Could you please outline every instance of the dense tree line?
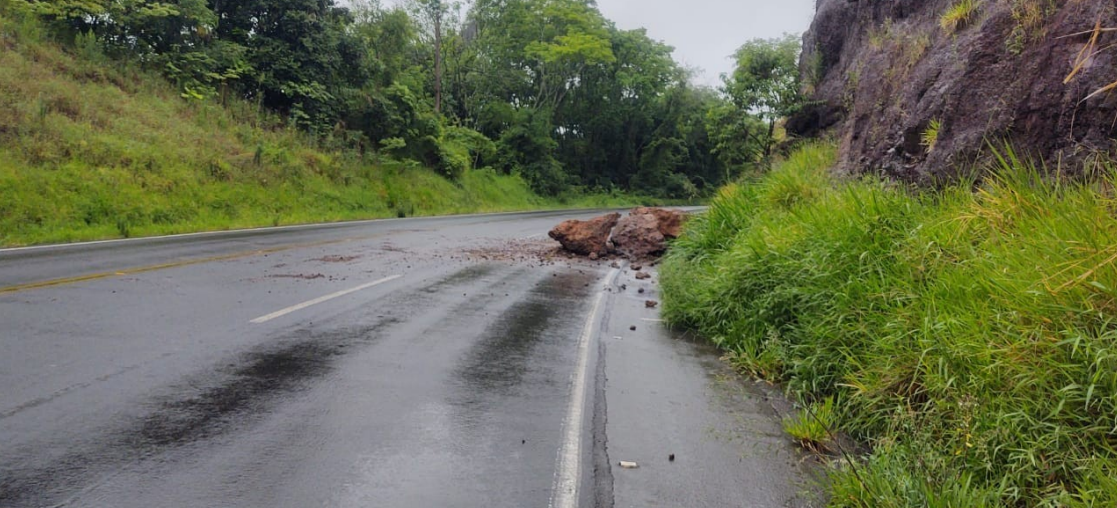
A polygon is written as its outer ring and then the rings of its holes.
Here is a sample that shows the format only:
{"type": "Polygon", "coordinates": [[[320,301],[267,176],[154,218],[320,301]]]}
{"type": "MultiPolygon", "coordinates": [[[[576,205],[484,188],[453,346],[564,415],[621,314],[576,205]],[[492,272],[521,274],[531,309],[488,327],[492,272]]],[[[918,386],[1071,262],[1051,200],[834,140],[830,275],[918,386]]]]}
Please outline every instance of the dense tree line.
{"type": "Polygon", "coordinates": [[[689,73],[671,58],[672,48],[648,37],[644,30],[622,30],[603,17],[592,0],[474,0],[467,5],[443,0],[413,0],[402,8],[385,8],[376,0],[357,0],[345,8],[331,0],[8,0],[13,5],[42,17],[63,37],[76,44],[99,43],[108,53],[158,69],[181,88],[185,100],[249,100],[281,115],[293,126],[360,150],[422,161],[452,178],[478,166],[519,173],[540,193],[554,195],[575,187],[616,188],[665,197],[697,197],[771,155],[777,120],[788,112],[799,87],[794,66],[798,47],[793,39],[749,43],[737,55],[740,66],[720,91],[689,84],[689,73]]]}

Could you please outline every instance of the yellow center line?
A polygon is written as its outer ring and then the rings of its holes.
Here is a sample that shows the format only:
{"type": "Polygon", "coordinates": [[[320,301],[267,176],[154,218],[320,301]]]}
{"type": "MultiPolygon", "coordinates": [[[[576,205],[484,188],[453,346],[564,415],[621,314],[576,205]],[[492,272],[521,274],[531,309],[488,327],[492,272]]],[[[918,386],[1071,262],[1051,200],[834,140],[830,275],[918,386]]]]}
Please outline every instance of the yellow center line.
{"type": "MultiPolygon", "coordinates": [[[[259,250],[255,250],[223,255],[172,262],[84,275],[33,282],[0,288],[0,294],[4,294],[71,284],[114,277],[139,274],[174,268],[243,258],[280,252],[297,249],[322,246],[353,241],[355,237],[343,239],[290,245],[259,250]]],[[[363,239],[372,238],[379,235],[374,235],[363,239]]]]}

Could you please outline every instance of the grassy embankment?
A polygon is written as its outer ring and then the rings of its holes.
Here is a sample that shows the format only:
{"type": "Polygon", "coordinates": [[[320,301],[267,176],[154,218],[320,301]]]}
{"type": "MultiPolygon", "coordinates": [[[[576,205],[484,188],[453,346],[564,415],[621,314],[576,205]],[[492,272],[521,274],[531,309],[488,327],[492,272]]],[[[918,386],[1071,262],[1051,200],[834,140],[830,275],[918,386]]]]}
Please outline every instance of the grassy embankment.
{"type": "MultiPolygon", "coordinates": [[[[724,347],[741,370],[784,385],[834,426],[873,447],[866,460],[832,468],[833,507],[1117,506],[1117,224],[1113,174],[1100,175],[1095,184],[1070,183],[1041,178],[1036,169],[1008,154],[984,183],[916,193],[873,180],[837,181],[826,172],[835,157],[831,145],[807,146],[761,180],[725,187],[707,214],[691,223],[662,268],[666,315],[672,324],[690,327],[724,347]]],[[[809,416],[784,426],[811,447],[833,447],[819,421],[809,416]]]]}
{"type": "Polygon", "coordinates": [[[548,200],[533,194],[521,178],[483,170],[469,171],[455,183],[412,163],[375,160],[344,149],[329,150],[298,132],[283,128],[275,118],[242,101],[231,101],[227,108],[213,102],[186,101],[162,78],[105,57],[93,43],[65,49],[50,41],[37,21],[12,19],[0,13],[0,246],[75,241],[260,226],[370,218],[574,207],[626,206],[643,200],[631,196],[591,195],[548,200]]]}

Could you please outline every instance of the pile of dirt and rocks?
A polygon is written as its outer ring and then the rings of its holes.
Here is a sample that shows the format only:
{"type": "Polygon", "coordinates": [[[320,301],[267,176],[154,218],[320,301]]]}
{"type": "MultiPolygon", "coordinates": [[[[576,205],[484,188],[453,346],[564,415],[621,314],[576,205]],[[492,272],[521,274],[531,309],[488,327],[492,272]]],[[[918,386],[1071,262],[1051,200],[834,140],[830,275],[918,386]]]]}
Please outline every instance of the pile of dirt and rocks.
{"type": "Polygon", "coordinates": [[[954,0],[819,0],[811,29],[805,36],[800,70],[814,102],[787,123],[788,132],[806,137],[834,129],[840,142],[839,171],[845,173],[875,173],[910,182],[931,183],[970,167],[975,160],[987,157],[989,144],[1011,143],[1017,150],[1046,161],[1049,171],[1073,171],[1112,147],[1117,133],[1117,93],[1094,93],[1117,80],[1117,32],[1103,30],[1117,27],[1117,12],[1112,1],[1084,2],[1033,0],[958,2],[954,0]]]}
{"type": "Polygon", "coordinates": [[[599,259],[611,256],[621,256],[634,260],[649,259],[661,254],[667,249],[667,241],[678,237],[687,218],[684,212],[666,209],[641,207],[633,210],[625,217],[617,212],[586,221],[573,220],[565,221],[550,231],[549,236],[560,243],[565,251],[592,259],[599,259]]]}

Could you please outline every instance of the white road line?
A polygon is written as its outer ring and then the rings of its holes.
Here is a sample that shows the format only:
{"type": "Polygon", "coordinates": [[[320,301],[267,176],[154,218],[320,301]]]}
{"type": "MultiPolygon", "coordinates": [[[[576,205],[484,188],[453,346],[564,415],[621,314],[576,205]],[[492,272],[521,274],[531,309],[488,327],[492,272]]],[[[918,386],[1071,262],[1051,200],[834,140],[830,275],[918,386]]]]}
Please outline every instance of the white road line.
{"type": "MultiPolygon", "coordinates": [[[[600,317],[599,313],[607,293],[601,291],[596,299],[579,338],[577,364],[572,376],[571,396],[564,424],[564,436],[559,452],[550,505],[551,508],[576,508],[578,501],[578,492],[582,469],[581,456],[584,419],[584,412],[588,371],[589,346],[600,317]]],[[[620,269],[612,269],[606,277],[606,284],[610,284],[619,273],[620,269]]]]}
{"type": "Polygon", "coordinates": [[[403,276],[401,275],[395,275],[349,289],[341,291],[292,306],[264,316],[251,320],[251,324],[262,324],[294,312],[363,290],[395,280],[403,276]]]}
{"type": "Polygon", "coordinates": [[[665,320],[663,319],[642,318],[641,318],[641,321],[650,322],[665,322],[665,320]]]}
{"type": "Polygon", "coordinates": [[[543,233],[539,233],[539,234],[532,235],[524,238],[526,240],[532,240],[538,238],[542,238],[547,234],[543,233]]]}

